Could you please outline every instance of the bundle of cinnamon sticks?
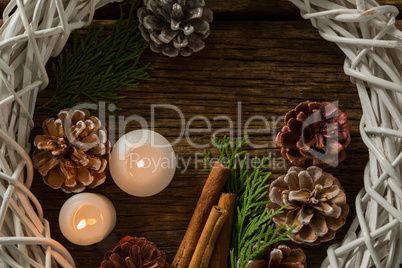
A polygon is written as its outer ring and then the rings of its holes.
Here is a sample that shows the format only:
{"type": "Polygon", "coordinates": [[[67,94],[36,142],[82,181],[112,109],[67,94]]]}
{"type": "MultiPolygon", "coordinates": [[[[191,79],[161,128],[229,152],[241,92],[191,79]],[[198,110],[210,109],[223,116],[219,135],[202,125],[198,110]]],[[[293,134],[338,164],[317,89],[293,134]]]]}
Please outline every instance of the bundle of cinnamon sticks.
{"type": "Polygon", "coordinates": [[[231,232],[236,197],[235,194],[221,194],[224,186],[230,174],[230,169],[217,161],[211,171],[205,184],[198,202],[178,251],[170,268],[209,268],[227,268],[230,244],[231,232]]]}

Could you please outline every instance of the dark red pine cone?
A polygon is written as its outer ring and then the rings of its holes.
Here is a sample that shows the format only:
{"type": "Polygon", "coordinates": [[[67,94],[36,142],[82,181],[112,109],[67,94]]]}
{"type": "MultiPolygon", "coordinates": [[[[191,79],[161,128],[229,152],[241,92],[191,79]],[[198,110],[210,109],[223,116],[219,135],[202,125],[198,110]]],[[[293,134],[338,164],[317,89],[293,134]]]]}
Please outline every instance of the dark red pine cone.
{"type": "Polygon", "coordinates": [[[156,245],[145,238],[141,238],[126,236],[120,240],[118,244],[114,246],[113,250],[109,250],[109,251],[105,253],[104,259],[101,264],[100,268],[168,268],[169,266],[166,260],[166,256],[164,252],[157,249],[156,245]]]}
{"type": "Polygon", "coordinates": [[[281,153],[283,157],[287,159],[294,165],[306,168],[313,165],[325,168],[332,166],[334,167],[346,158],[345,148],[349,145],[351,139],[350,134],[350,126],[345,115],[333,103],[325,102],[321,103],[307,101],[300,104],[294,109],[287,113],[285,117],[285,125],[276,137],[276,144],[281,147],[281,153]]]}

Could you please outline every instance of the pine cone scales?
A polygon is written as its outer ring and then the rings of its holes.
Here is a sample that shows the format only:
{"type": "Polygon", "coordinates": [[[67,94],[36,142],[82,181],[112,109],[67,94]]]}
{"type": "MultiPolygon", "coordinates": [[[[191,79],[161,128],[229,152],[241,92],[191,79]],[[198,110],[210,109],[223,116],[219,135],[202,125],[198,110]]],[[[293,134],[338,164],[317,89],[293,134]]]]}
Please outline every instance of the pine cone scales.
{"type": "Polygon", "coordinates": [[[109,159],[110,145],[105,129],[98,118],[94,116],[90,116],[89,112],[85,110],[63,110],[58,115],[58,119],[49,118],[45,120],[42,126],[44,134],[36,136],[34,142],[35,150],[33,154],[33,164],[38,170],[43,177],[45,183],[55,189],[61,189],[68,193],[72,192],[77,193],[83,191],[86,187],[93,188],[103,183],[106,178],[106,170],[109,159]]]}
{"type": "Polygon", "coordinates": [[[143,37],[150,45],[151,50],[157,53],[162,52],[165,56],[174,57],[179,54],[183,56],[190,56],[193,52],[197,52],[201,50],[205,47],[204,39],[208,37],[210,32],[210,24],[213,18],[211,9],[204,8],[205,4],[205,0],[144,0],[144,6],[138,10],[139,28],[143,37]]]}
{"type": "Polygon", "coordinates": [[[276,137],[276,144],[281,147],[281,153],[283,157],[287,159],[294,165],[306,168],[313,165],[325,168],[332,166],[336,166],[346,158],[345,148],[349,145],[351,139],[350,132],[350,127],[346,117],[334,104],[326,102],[322,103],[312,102],[307,101],[300,104],[294,109],[287,113],[285,117],[285,125],[276,137]]]}
{"type": "Polygon", "coordinates": [[[278,247],[272,250],[268,247],[267,251],[262,260],[253,261],[249,264],[247,268],[307,268],[306,261],[306,256],[301,248],[297,248],[293,249],[285,245],[279,245],[278,247]]]}
{"type": "Polygon", "coordinates": [[[155,245],[151,242],[144,238],[140,238],[127,236],[120,240],[118,244],[111,250],[106,253],[102,262],[100,268],[169,268],[169,265],[166,260],[166,255],[163,251],[159,251],[155,245]]]}
{"type": "Polygon", "coordinates": [[[294,242],[315,245],[325,241],[331,240],[335,235],[336,231],[344,225],[349,211],[349,207],[346,202],[346,195],[338,180],[330,174],[324,172],[318,167],[313,166],[305,170],[299,167],[294,167],[290,168],[287,174],[280,177],[270,185],[269,196],[272,203],[268,204],[267,208],[275,211],[285,205],[284,212],[274,216],[273,220],[278,227],[286,224],[288,229],[296,225],[297,227],[288,235],[294,242]]]}

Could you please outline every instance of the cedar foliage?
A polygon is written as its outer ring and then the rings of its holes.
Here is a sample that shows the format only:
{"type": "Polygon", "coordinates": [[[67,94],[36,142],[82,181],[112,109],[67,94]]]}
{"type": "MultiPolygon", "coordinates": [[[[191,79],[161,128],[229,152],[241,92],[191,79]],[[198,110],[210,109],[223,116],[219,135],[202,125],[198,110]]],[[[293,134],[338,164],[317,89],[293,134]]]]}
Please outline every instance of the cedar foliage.
{"type": "MultiPolygon", "coordinates": [[[[285,231],[286,225],[276,228],[271,219],[275,215],[283,212],[283,207],[275,212],[267,210],[266,205],[270,203],[268,190],[269,188],[268,179],[272,173],[264,171],[270,158],[266,157],[262,159],[261,163],[257,164],[257,159],[251,160],[253,168],[249,166],[250,160],[246,155],[248,152],[241,149],[247,144],[247,136],[233,143],[228,136],[221,139],[214,137],[214,143],[218,149],[219,153],[219,161],[231,169],[231,173],[225,187],[227,192],[236,194],[236,204],[232,230],[230,258],[231,268],[246,267],[249,261],[261,259],[269,246],[280,241],[288,241],[287,235],[292,229],[285,231]]],[[[204,151],[205,159],[210,171],[213,165],[210,152],[204,151]]]]}
{"type": "Polygon", "coordinates": [[[88,102],[97,104],[103,100],[107,105],[111,103],[115,105],[116,109],[108,111],[109,114],[115,114],[114,111],[121,110],[117,105],[118,100],[124,98],[118,91],[131,88],[137,88],[139,81],[144,80],[151,80],[148,71],[155,69],[149,62],[141,66],[140,61],[142,54],[147,46],[138,29],[138,21],[134,19],[136,4],[135,0],[126,18],[120,7],[120,18],[114,25],[110,33],[105,31],[103,28],[97,29],[91,25],[86,33],[86,36],[80,36],[76,30],[73,35],[73,43],[72,50],[66,49],[59,57],[56,63],[53,63],[52,68],[56,78],[56,90],[52,101],[43,107],[56,112],[66,108],[72,108],[80,103],[88,102]]]}

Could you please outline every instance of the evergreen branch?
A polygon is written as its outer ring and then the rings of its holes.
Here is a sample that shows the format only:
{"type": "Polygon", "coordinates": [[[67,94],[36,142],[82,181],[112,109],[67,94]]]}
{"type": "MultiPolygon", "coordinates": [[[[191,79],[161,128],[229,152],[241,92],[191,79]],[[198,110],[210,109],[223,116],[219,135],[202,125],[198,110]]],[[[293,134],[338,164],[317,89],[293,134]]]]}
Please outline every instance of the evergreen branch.
{"type": "MultiPolygon", "coordinates": [[[[149,63],[140,66],[139,61],[147,45],[141,36],[138,29],[138,21],[134,20],[136,2],[135,0],[126,19],[121,7],[120,10],[121,16],[108,35],[103,28],[97,29],[91,25],[88,30],[85,37],[81,37],[76,30],[73,35],[73,46],[71,50],[67,49],[60,55],[58,61],[52,64],[52,69],[56,79],[56,88],[55,95],[52,102],[48,103],[44,108],[54,111],[58,111],[64,108],[68,108],[87,101],[95,103],[103,101],[107,104],[114,103],[119,111],[120,109],[117,105],[118,100],[125,97],[120,95],[118,91],[130,88],[137,88],[140,80],[151,80],[148,71],[153,70],[154,66],[149,63]]],[[[108,114],[115,114],[111,111],[107,111],[108,114]]]]}
{"type": "MultiPolygon", "coordinates": [[[[219,161],[232,169],[225,187],[227,192],[236,194],[236,206],[232,230],[230,258],[231,268],[238,268],[236,267],[244,268],[252,260],[261,259],[269,246],[275,243],[290,240],[286,237],[295,227],[295,226],[284,232],[282,230],[286,228],[286,224],[276,229],[271,217],[283,212],[284,207],[276,211],[268,211],[266,207],[269,202],[270,204],[268,189],[269,186],[268,181],[271,173],[263,170],[269,161],[269,157],[263,157],[262,162],[256,166],[257,158],[253,161],[254,170],[249,165],[250,159],[246,156],[247,152],[241,149],[247,142],[247,135],[243,139],[232,142],[228,136],[221,139],[214,137],[214,142],[219,151],[219,161]],[[245,159],[240,160],[241,156],[245,159]]],[[[205,151],[205,160],[210,170],[212,167],[210,152],[205,151]]]]}

